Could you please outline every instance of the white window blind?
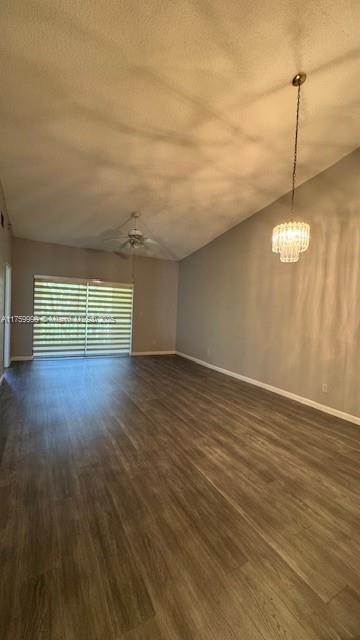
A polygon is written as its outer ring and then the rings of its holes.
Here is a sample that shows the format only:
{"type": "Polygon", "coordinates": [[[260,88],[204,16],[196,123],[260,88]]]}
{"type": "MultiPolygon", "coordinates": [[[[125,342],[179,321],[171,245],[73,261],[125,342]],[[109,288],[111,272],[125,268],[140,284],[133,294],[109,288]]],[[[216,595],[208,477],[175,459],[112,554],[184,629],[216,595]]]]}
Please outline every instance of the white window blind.
{"type": "Polygon", "coordinates": [[[42,276],[34,276],[34,310],[35,322],[33,332],[33,355],[38,356],[100,355],[107,354],[128,354],[131,350],[133,295],[133,286],[129,284],[120,284],[72,279],[53,278],[42,276]]]}

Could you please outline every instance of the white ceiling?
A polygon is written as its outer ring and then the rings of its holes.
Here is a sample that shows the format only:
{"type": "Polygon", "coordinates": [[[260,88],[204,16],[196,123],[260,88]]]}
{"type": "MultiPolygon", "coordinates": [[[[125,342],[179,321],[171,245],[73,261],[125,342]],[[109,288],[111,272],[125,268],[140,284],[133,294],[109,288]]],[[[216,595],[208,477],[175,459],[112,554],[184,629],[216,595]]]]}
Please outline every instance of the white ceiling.
{"type": "Polygon", "coordinates": [[[301,183],[360,146],[360,40],[360,1],[354,0],[96,0],[2,0],[0,7],[1,101],[0,110],[0,170],[15,236],[85,247],[104,248],[100,237],[126,220],[132,210],[141,209],[146,233],[163,241],[159,256],[184,257],[289,190],[296,92],[289,82],[298,69],[309,73],[304,87],[298,174],[301,183]]]}

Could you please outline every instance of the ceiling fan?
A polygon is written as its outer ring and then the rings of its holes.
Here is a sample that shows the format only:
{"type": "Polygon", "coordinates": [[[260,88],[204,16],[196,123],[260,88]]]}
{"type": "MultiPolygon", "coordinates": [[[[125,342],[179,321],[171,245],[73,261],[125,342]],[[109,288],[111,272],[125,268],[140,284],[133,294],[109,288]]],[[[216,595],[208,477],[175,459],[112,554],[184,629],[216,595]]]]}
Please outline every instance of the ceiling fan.
{"type": "Polygon", "coordinates": [[[121,255],[128,250],[145,249],[149,248],[158,244],[157,241],[148,237],[144,236],[141,230],[137,228],[137,221],[142,215],[138,212],[133,212],[129,220],[133,222],[133,227],[128,229],[127,235],[118,235],[115,231],[112,236],[104,239],[103,242],[111,245],[117,249],[113,252],[121,255]]]}

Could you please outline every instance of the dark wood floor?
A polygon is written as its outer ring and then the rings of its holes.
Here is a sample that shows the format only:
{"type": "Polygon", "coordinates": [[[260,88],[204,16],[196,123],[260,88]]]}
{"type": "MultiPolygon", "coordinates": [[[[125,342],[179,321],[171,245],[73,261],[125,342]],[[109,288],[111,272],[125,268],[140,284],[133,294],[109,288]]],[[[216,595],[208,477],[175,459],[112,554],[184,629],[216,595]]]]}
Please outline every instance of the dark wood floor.
{"type": "Polygon", "coordinates": [[[49,361],[18,364],[11,368],[0,390],[0,431],[1,563],[0,638],[4,640],[317,640],[360,639],[360,428],[208,370],[177,357],[162,357],[49,361]]]}

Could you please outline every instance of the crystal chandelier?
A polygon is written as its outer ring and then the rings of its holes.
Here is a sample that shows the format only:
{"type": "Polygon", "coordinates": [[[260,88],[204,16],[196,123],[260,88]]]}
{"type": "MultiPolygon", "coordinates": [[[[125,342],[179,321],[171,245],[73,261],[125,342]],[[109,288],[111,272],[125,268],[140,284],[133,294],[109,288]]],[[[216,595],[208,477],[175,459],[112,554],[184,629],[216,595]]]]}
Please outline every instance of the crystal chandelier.
{"type": "MultiPolygon", "coordinates": [[[[289,263],[290,262],[298,262],[300,253],[308,250],[310,239],[310,224],[292,219],[289,221],[278,225],[273,229],[272,240],[272,251],[280,255],[281,262],[289,263]]],[[[298,73],[293,79],[292,84],[298,88],[294,150],[294,156],[292,178],[291,212],[294,216],[295,185],[296,181],[297,153],[299,121],[300,101],[301,85],[306,81],[306,74],[302,73],[298,73]]]]}

